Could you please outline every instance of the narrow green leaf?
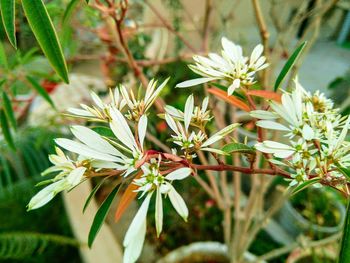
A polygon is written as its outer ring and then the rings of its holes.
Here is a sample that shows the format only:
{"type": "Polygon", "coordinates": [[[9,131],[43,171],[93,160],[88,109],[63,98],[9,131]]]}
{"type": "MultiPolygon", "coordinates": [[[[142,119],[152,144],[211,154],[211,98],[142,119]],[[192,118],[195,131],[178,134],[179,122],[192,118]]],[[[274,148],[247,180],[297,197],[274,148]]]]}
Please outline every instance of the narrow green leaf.
{"type": "Polygon", "coordinates": [[[6,68],[4,69],[8,69],[8,63],[6,53],[2,42],[0,40],[0,65],[2,65],[4,67],[6,68]]]}
{"type": "Polygon", "coordinates": [[[113,200],[119,189],[119,185],[117,185],[104,201],[99,209],[96,214],[89,232],[88,241],[88,246],[91,247],[94,240],[99,231],[100,230],[109,210],[113,200]]]}
{"type": "Polygon", "coordinates": [[[14,48],[17,48],[16,34],[15,27],[15,0],[0,0],[1,15],[3,24],[4,25],[5,31],[11,44],[14,48]]]}
{"type": "Polygon", "coordinates": [[[249,154],[255,154],[255,150],[253,148],[241,143],[229,143],[231,144],[227,144],[222,148],[222,152],[223,151],[229,154],[237,152],[249,154]]]}
{"type": "Polygon", "coordinates": [[[349,182],[350,180],[350,169],[342,166],[339,164],[338,163],[337,167],[340,172],[346,177],[349,182]]]}
{"type": "Polygon", "coordinates": [[[55,107],[54,103],[45,89],[33,78],[29,76],[26,76],[27,79],[35,90],[54,108],[56,108],[55,107]]]}
{"type": "Polygon", "coordinates": [[[3,105],[6,116],[10,123],[12,127],[16,130],[17,128],[17,123],[12,106],[11,100],[9,98],[5,91],[4,90],[2,95],[3,101],[3,105]]]}
{"type": "Polygon", "coordinates": [[[67,25],[69,21],[72,16],[72,14],[74,10],[80,2],[80,0],[71,0],[68,4],[65,10],[62,20],[62,24],[63,26],[67,25]]]}
{"type": "Polygon", "coordinates": [[[314,184],[319,182],[320,180],[320,178],[315,178],[308,180],[302,183],[295,187],[292,191],[292,195],[294,195],[310,186],[314,184]]]}
{"type": "Polygon", "coordinates": [[[83,210],[83,214],[90,203],[92,199],[95,195],[96,193],[103,184],[108,177],[107,177],[103,179],[93,188],[93,189],[89,195],[84,205],[83,210]]]}
{"type": "Polygon", "coordinates": [[[1,108],[0,115],[0,121],[2,132],[6,141],[10,147],[14,150],[15,150],[15,146],[11,133],[10,128],[8,124],[8,121],[6,117],[5,111],[2,109],[1,108]]]}
{"type": "Polygon", "coordinates": [[[305,40],[297,49],[296,49],[287,61],[281,71],[276,80],[274,87],[274,92],[275,90],[276,92],[280,85],[283,80],[295,63],[307,43],[305,40]]]}
{"type": "Polygon", "coordinates": [[[346,217],[343,229],[343,234],[341,244],[340,251],[338,259],[338,263],[349,263],[350,261],[350,201],[348,200],[347,210],[346,215],[346,217]]]}
{"type": "Polygon", "coordinates": [[[67,67],[57,35],[50,17],[42,0],[22,0],[22,5],[26,16],[30,26],[36,38],[44,53],[59,76],[67,83],[69,82],[68,76],[68,72],[67,67]]]}

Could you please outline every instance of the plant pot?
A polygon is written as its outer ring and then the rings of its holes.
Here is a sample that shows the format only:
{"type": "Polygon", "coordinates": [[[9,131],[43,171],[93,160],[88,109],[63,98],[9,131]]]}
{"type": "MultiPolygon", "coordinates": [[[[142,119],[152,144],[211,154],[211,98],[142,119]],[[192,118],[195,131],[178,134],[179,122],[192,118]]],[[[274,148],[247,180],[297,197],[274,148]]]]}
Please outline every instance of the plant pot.
{"type": "MultiPolygon", "coordinates": [[[[335,199],[331,199],[330,202],[332,202],[330,205],[331,207],[339,212],[340,216],[337,224],[333,226],[322,226],[310,221],[301,214],[293,205],[289,200],[283,206],[277,215],[279,224],[284,228],[286,232],[295,238],[301,234],[309,232],[317,236],[323,235],[329,235],[340,231],[345,220],[346,212],[344,205],[339,201],[335,199]]],[[[315,191],[315,192],[318,195],[323,193],[320,191],[315,191]]]]}
{"type": "MultiPolygon", "coordinates": [[[[228,254],[228,250],[226,245],[218,242],[208,241],[204,242],[195,242],[185,246],[180,247],[174,250],[169,253],[164,257],[158,260],[157,263],[201,263],[205,262],[226,263],[231,261],[228,254]]],[[[244,256],[245,262],[264,263],[266,261],[257,261],[257,257],[249,252],[245,252],[244,256]]]]}

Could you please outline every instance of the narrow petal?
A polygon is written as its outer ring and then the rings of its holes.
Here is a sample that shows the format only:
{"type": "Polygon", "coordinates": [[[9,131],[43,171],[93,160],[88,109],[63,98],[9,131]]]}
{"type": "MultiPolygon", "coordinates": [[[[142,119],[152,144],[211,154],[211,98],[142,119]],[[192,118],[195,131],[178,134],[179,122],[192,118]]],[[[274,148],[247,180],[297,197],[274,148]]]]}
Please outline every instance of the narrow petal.
{"type": "Polygon", "coordinates": [[[142,148],[143,149],[144,140],[146,135],[147,130],[147,126],[148,120],[146,115],[142,115],[140,119],[139,118],[138,127],[138,131],[139,141],[142,148]]]}
{"type": "Polygon", "coordinates": [[[102,153],[92,149],[89,147],[81,143],[77,142],[64,138],[57,138],[59,139],[55,139],[56,144],[67,150],[87,157],[95,159],[108,161],[117,162],[121,162],[122,160],[121,158],[104,153],[102,153]]]}
{"type": "Polygon", "coordinates": [[[140,227],[137,232],[135,237],[131,241],[125,249],[123,259],[123,263],[135,263],[141,254],[146,234],[146,226],[147,228],[146,218],[141,222],[140,223],[140,227]]]}
{"type": "Polygon", "coordinates": [[[158,238],[161,232],[162,232],[163,224],[163,208],[161,192],[159,188],[157,188],[156,195],[156,199],[155,216],[155,220],[156,226],[157,236],[158,238]]]}
{"type": "Polygon", "coordinates": [[[99,97],[95,92],[91,92],[91,96],[93,100],[98,107],[102,109],[104,108],[104,105],[102,101],[99,97]]]}
{"type": "Polygon", "coordinates": [[[183,88],[195,86],[201,84],[206,83],[215,79],[216,78],[198,78],[196,79],[188,80],[180,83],[176,85],[176,88],[183,88]]]}
{"type": "Polygon", "coordinates": [[[137,236],[140,231],[142,227],[142,225],[146,218],[149,205],[153,192],[148,194],[142,204],[131,223],[128,229],[124,239],[123,244],[126,248],[135,238],[139,238],[137,236]]]}
{"type": "Polygon", "coordinates": [[[86,127],[77,125],[71,128],[71,130],[74,136],[82,142],[91,148],[100,152],[105,153],[106,153],[118,156],[124,156],[120,152],[104,139],[97,133],[94,131],[86,127]]]}
{"type": "Polygon", "coordinates": [[[184,118],[185,130],[187,131],[188,129],[192,118],[194,105],[194,100],[193,95],[190,95],[186,101],[184,112],[184,118]]]}
{"type": "Polygon", "coordinates": [[[66,179],[68,183],[69,183],[71,187],[73,187],[79,184],[86,170],[86,168],[84,167],[79,167],[70,172],[66,179]]]}
{"type": "Polygon", "coordinates": [[[230,97],[236,89],[240,87],[240,79],[235,79],[231,85],[229,87],[227,92],[230,97]]]}
{"type": "Polygon", "coordinates": [[[168,194],[170,200],[174,208],[177,212],[184,220],[185,221],[187,221],[188,215],[189,214],[188,209],[183,199],[178,193],[173,186],[169,184],[170,190],[168,194]]]}
{"type": "Polygon", "coordinates": [[[315,135],[314,131],[313,130],[309,125],[305,124],[302,130],[302,134],[304,139],[309,140],[310,140],[314,139],[315,135]]]}
{"type": "Polygon", "coordinates": [[[258,126],[267,129],[271,129],[283,131],[290,131],[290,129],[283,125],[279,123],[273,121],[265,120],[259,120],[261,121],[257,121],[256,124],[258,126]]]}
{"type": "Polygon", "coordinates": [[[218,132],[213,135],[207,140],[202,144],[202,147],[206,147],[212,144],[221,139],[225,136],[232,132],[233,130],[239,126],[241,125],[239,124],[232,124],[224,128],[218,132]]]}
{"type": "Polygon", "coordinates": [[[178,135],[180,134],[180,131],[179,131],[175,121],[174,120],[170,115],[166,113],[165,115],[165,119],[169,127],[178,135]]]}
{"type": "Polygon", "coordinates": [[[250,116],[251,116],[258,119],[267,120],[277,119],[278,117],[278,115],[272,112],[261,110],[253,110],[255,111],[250,111],[250,116]]]}
{"type": "Polygon", "coordinates": [[[182,180],[190,175],[192,171],[192,169],[187,167],[185,167],[176,170],[168,174],[165,178],[166,179],[171,181],[174,180],[182,180]]]}

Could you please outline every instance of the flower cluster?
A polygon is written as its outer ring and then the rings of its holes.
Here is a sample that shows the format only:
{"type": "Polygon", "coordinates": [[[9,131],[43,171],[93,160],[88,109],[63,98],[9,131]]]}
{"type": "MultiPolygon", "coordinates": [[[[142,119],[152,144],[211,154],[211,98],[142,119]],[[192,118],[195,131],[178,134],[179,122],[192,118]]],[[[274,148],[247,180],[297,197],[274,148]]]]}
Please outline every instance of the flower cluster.
{"type": "Polygon", "coordinates": [[[168,125],[175,134],[173,135],[171,140],[174,144],[178,145],[183,152],[186,158],[192,158],[196,157],[196,151],[206,151],[221,154],[226,154],[222,151],[209,146],[220,140],[230,133],[240,125],[238,124],[232,124],[217,132],[208,138],[208,137],[205,131],[205,125],[210,118],[209,112],[206,111],[208,101],[206,98],[203,102],[202,108],[194,107],[194,100],[193,95],[190,95],[186,102],[184,112],[182,112],[172,107],[166,109],[165,119],[168,125]],[[191,129],[190,126],[197,127],[197,132],[191,129]]]}
{"type": "Polygon", "coordinates": [[[340,115],[338,109],[333,108],[333,103],[318,91],[313,94],[306,92],[302,86],[296,80],[296,88],[290,93],[285,92],[282,96],[282,100],[281,104],[271,101],[269,104],[271,111],[267,111],[257,110],[250,113],[255,118],[259,119],[256,124],[261,128],[277,130],[283,132],[285,137],[290,140],[289,144],[268,140],[256,144],[256,149],[267,154],[271,154],[280,160],[271,160],[277,164],[287,166],[293,170],[291,185],[295,185],[303,182],[313,177],[318,177],[324,180],[342,179],[343,175],[337,168],[349,166],[350,158],[347,156],[350,150],[350,146],[348,142],[344,141],[349,128],[349,118],[346,119],[340,115]],[[279,118],[283,122],[278,122],[279,118]]]}
{"type": "Polygon", "coordinates": [[[244,56],[243,57],[242,47],[235,44],[226,38],[224,36],[221,41],[223,49],[221,55],[214,53],[209,53],[208,57],[198,56],[193,57],[196,63],[189,67],[195,72],[203,77],[182,82],[177,85],[177,87],[188,87],[193,86],[215,80],[223,80],[227,82],[229,86],[227,91],[228,95],[232,95],[235,90],[243,86],[250,86],[255,83],[255,76],[257,72],[267,67],[266,58],[262,56],[263,50],[263,46],[260,44],[255,47],[249,58],[244,56]]]}

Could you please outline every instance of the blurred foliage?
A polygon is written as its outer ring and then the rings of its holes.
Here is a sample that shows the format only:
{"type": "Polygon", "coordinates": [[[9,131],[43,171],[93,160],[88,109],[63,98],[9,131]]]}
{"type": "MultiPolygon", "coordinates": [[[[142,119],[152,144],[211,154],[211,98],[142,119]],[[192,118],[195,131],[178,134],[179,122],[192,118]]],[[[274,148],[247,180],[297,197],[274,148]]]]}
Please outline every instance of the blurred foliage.
{"type": "Polygon", "coordinates": [[[342,76],[340,76],[335,79],[329,84],[328,89],[330,90],[330,94],[333,100],[337,105],[337,106],[341,108],[341,113],[344,115],[349,115],[350,113],[350,69],[342,76]]]}

